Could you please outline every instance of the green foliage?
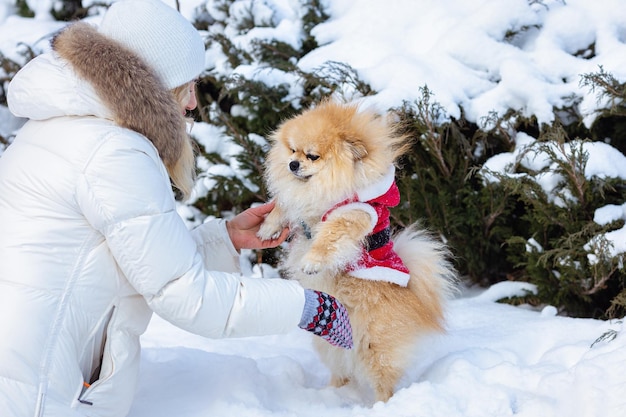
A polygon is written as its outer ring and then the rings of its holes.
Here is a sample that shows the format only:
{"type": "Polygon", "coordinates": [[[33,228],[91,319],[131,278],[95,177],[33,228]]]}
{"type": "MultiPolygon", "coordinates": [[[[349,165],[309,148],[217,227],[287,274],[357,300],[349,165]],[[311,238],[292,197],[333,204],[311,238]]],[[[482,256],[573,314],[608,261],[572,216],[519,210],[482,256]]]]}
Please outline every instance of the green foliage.
{"type": "Polygon", "coordinates": [[[598,100],[604,100],[608,103],[606,104],[591,128],[591,139],[597,141],[606,141],[626,155],[626,84],[619,82],[612,74],[608,73],[600,65],[599,72],[584,74],[581,78],[580,86],[589,88],[598,93],[598,100]]]}
{"type": "Polygon", "coordinates": [[[626,198],[623,181],[615,179],[587,178],[584,173],[589,158],[584,146],[589,141],[569,140],[561,126],[556,124],[543,131],[538,140],[530,145],[521,153],[513,170],[516,176],[499,175],[499,184],[523,204],[524,210],[520,219],[527,227],[518,230],[522,232],[508,238],[508,258],[523,270],[525,279],[537,285],[539,300],[561,307],[569,315],[595,317],[602,316],[612,304],[613,299],[625,284],[622,256],[611,256],[611,245],[602,235],[623,223],[602,226],[594,222],[595,209],[610,204],[622,204],[626,198]],[[519,162],[530,153],[535,157],[547,157],[550,163],[541,169],[532,171],[519,162]],[[552,176],[556,184],[548,194],[539,184],[539,179],[552,176]]]}
{"type": "Polygon", "coordinates": [[[405,131],[414,138],[412,152],[404,159],[398,180],[404,203],[392,212],[396,223],[403,226],[419,219],[428,227],[439,232],[455,253],[457,270],[471,281],[486,285],[505,279],[524,280],[537,285],[538,293],[531,302],[554,304],[569,315],[599,317],[605,314],[619,315],[625,312],[626,301],[623,255],[614,256],[604,233],[623,226],[623,220],[602,227],[594,221],[595,210],[609,204],[622,204],[626,199],[626,188],[622,179],[586,177],[585,172],[588,156],[585,146],[589,141],[570,139],[570,132],[580,132],[580,125],[563,126],[557,121],[551,126],[537,127],[533,120],[525,120],[513,112],[500,119],[490,115],[483,121],[490,129],[481,128],[466,121],[449,118],[438,104],[432,100],[432,93],[424,86],[420,100],[395,110],[405,131]],[[516,163],[505,172],[490,172],[481,166],[490,156],[514,150],[511,134],[522,132],[535,135],[538,139],[523,149],[519,149],[516,163]],[[542,158],[549,162],[535,172],[523,163],[524,158],[542,158]],[[540,184],[549,175],[555,180],[554,188],[546,192],[540,184]],[[497,180],[486,181],[486,175],[497,180]]]}
{"type": "MultiPolygon", "coordinates": [[[[450,117],[425,85],[419,99],[390,110],[401,132],[412,138],[411,151],[401,160],[397,178],[403,202],[391,212],[394,226],[406,226],[417,221],[440,235],[453,251],[456,269],[473,284],[489,285],[502,280],[524,280],[537,286],[538,294],[503,301],[513,303],[552,304],[568,315],[594,317],[622,317],[626,312],[626,279],[623,254],[615,254],[605,234],[625,226],[622,219],[603,225],[594,222],[596,209],[610,204],[621,205],[626,201],[626,185],[623,180],[585,176],[588,160],[587,145],[601,140],[626,154],[626,86],[601,68],[597,73],[583,74],[580,85],[596,91],[605,108],[587,130],[576,108],[577,98],[571,98],[569,107],[554,110],[558,120],[549,127],[512,110],[503,116],[488,113],[478,124],[467,121],[462,112],[458,118],[450,117]],[[491,172],[483,166],[492,156],[513,152],[518,158],[503,172],[491,172]],[[523,150],[515,139],[523,132],[534,139],[523,150]],[[544,179],[551,176],[553,187],[547,191],[544,179]],[[527,163],[545,159],[545,165],[527,163]]],[[[220,58],[200,76],[198,84],[198,109],[192,114],[197,121],[209,124],[220,146],[215,147],[198,137],[199,180],[207,190],[192,202],[203,215],[223,216],[239,212],[268,198],[263,182],[264,158],[269,146],[265,138],[284,120],[329,96],[350,100],[376,93],[346,62],[328,62],[307,72],[297,65],[300,59],[318,47],[311,30],[329,17],[320,0],[299,0],[306,8],[301,17],[302,37],[296,44],[268,37],[240,42],[236,39],[259,27],[270,32],[278,23],[267,12],[256,16],[253,3],[242,0],[216,0],[200,5],[194,25],[206,33],[210,56],[220,58]]],[[[57,1],[53,15],[61,21],[87,16],[80,0],[57,1]]],[[[5,86],[21,65],[0,55],[3,76],[0,103],[6,105],[5,86]]],[[[253,253],[254,261],[276,264],[279,254],[275,250],[253,253]]],[[[525,26],[510,29],[504,36],[513,45],[518,36],[535,29],[525,26]]],[[[16,0],[21,16],[33,16],[24,0],[16,0]]],[[[594,56],[594,44],[576,54],[585,57],[594,56]]],[[[31,49],[24,49],[26,61],[36,55],[31,49]]],[[[0,138],[0,149],[9,142],[6,138],[0,138]]],[[[104,7],[98,2],[89,7],[104,7]]]]}
{"type": "MultiPolygon", "coordinates": [[[[524,298],[524,302],[553,304],[570,315],[599,317],[606,313],[616,315],[626,313],[626,296],[622,258],[612,255],[604,233],[622,226],[618,223],[601,226],[593,221],[596,208],[609,204],[622,204],[626,199],[626,189],[622,181],[609,178],[587,178],[584,173],[588,158],[584,145],[602,135],[619,132],[618,118],[626,118],[623,85],[602,71],[583,78],[582,84],[599,89],[611,105],[591,130],[585,129],[575,108],[576,99],[572,98],[570,108],[554,109],[559,120],[551,126],[540,126],[534,117],[527,118],[512,110],[500,117],[494,114],[485,115],[480,124],[450,117],[436,101],[427,86],[422,87],[419,99],[392,109],[401,132],[413,138],[411,150],[402,160],[397,176],[403,203],[391,212],[394,226],[403,226],[418,221],[441,236],[452,249],[456,267],[471,282],[487,285],[503,280],[524,280],[536,285],[539,294],[524,298]],[[515,151],[519,159],[505,172],[490,173],[482,166],[491,156],[515,151]],[[522,132],[537,140],[524,150],[516,149],[515,137],[522,132]],[[522,160],[538,154],[550,162],[536,171],[522,160]],[[546,192],[539,181],[546,174],[558,179],[553,190],[546,192]]],[[[310,30],[328,17],[318,1],[308,1],[302,24],[304,34],[298,46],[269,38],[257,39],[241,48],[230,33],[240,34],[260,26],[271,28],[275,21],[256,21],[251,10],[231,17],[233,0],[222,0],[214,4],[220,11],[220,18],[203,16],[202,22],[209,34],[209,42],[222,52],[225,64],[233,69],[243,66],[256,68],[255,73],[209,69],[199,81],[199,107],[195,118],[221,129],[225,141],[239,150],[225,160],[223,155],[200,149],[201,156],[208,164],[230,166],[238,175],[206,174],[213,184],[209,192],[193,204],[205,214],[221,216],[226,212],[238,212],[268,197],[262,180],[264,157],[269,145],[264,139],[283,120],[331,95],[349,99],[375,93],[348,64],[330,61],[311,71],[303,71],[296,62],[317,46],[310,30]],[[280,74],[281,83],[267,82],[267,74],[280,74]]],[[[271,250],[257,255],[267,262],[275,262],[277,254],[271,250]]],[[[519,299],[505,300],[516,304],[519,299]]]]}
{"type": "Polygon", "coordinates": [[[56,2],[51,11],[52,16],[59,21],[68,21],[68,22],[84,18],[88,15],[88,8],[84,7],[81,0],[61,0],[63,1],[56,2]]]}
{"type": "MultiPolygon", "coordinates": [[[[303,40],[299,48],[275,39],[258,39],[246,44],[246,49],[238,47],[229,36],[224,35],[223,27],[230,27],[237,33],[244,32],[256,26],[271,27],[272,21],[256,22],[251,10],[239,14],[237,19],[230,15],[232,1],[223,0],[215,5],[222,15],[220,19],[212,18],[203,20],[209,30],[208,43],[218,46],[228,65],[233,69],[243,65],[258,67],[255,74],[246,76],[236,72],[231,73],[212,69],[203,74],[198,83],[198,109],[195,115],[196,119],[223,129],[228,141],[242,149],[234,158],[243,177],[211,175],[211,179],[217,182],[215,189],[199,200],[195,205],[208,215],[222,215],[224,210],[239,212],[256,202],[268,199],[262,179],[264,157],[268,144],[260,139],[268,136],[282,121],[328,96],[335,94],[341,95],[348,89],[359,95],[371,94],[372,90],[367,84],[360,81],[352,68],[342,63],[330,62],[310,72],[301,70],[296,64],[298,60],[317,46],[309,30],[328,17],[318,1],[305,1],[306,11],[303,17],[303,40]],[[259,74],[279,74],[290,82],[267,84],[259,74]],[[211,31],[211,27],[221,29],[211,31]]],[[[199,145],[200,155],[213,164],[230,165],[218,155],[208,153],[199,145]]]]}
{"type": "Polygon", "coordinates": [[[22,17],[25,17],[30,18],[34,17],[34,13],[30,8],[26,0],[16,0],[15,5],[17,10],[17,14],[22,17]]]}
{"type": "MultiPolygon", "coordinates": [[[[344,95],[348,89],[351,94],[364,96],[372,93],[371,87],[359,80],[354,70],[347,64],[332,62],[327,63],[311,71],[304,71],[296,65],[299,59],[318,46],[310,32],[318,24],[328,18],[320,2],[316,0],[303,1],[306,10],[302,17],[303,37],[298,47],[276,39],[256,39],[240,47],[225,32],[241,34],[259,26],[270,28],[276,23],[269,20],[257,21],[250,9],[236,16],[231,15],[233,0],[221,0],[212,5],[218,12],[216,16],[200,13],[202,21],[195,24],[208,31],[208,44],[219,49],[224,58],[224,63],[233,70],[243,65],[257,68],[254,74],[244,75],[238,72],[212,68],[202,75],[198,83],[198,109],[194,115],[196,119],[221,129],[225,140],[240,151],[225,161],[223,155],[209,152],[199,143],[199,156],[212,165],[236,166],[237,175],[204,174],[214,183],[210,191],[195,202],[194,206],[206,215],[222,216],[227,212],[240,212],[254,204],[268,199],[263,180],[263,164],[268,145],[264,138],[277,128],[280,122],[330,95],[344,95]],[[272,84],[265,81],[263,74],[279,75],[277,79],[290,80],[272,84]]],[[[266,262],[277,263],[275,251],[263,251],[262,259],[266,262]]]]}
{"type": "Polygon", "coordinates": [[[303,0],[304,2],[306,12],[304,14],[302,18],[303,30],[305,34],[302,47],[304,54],[309,52],[318,47],[316,40],[311,34],[312,29],[319,24],[327,20],[329,16],[325,11],[320,0],[303,0]]]}
{"type": "MultiPolygon", "coordinates": [[[[53,18],[58,21],[66,21],[68,22],[78,20],[87,17],[91,8],[96,7],[105,7],[111,2],[92,2],[88,7],[83,6],[82,0],[61,0],[53,2],[53,3],[50,13],[53,18]]],[[[18,16],[31,18],[35,16],[34,11],[29,6],[27,0],[16,0],[15,5],[18,16]]]]}
{"type": "Polygon", "coordinates": [[[504,254],[503,242],[513,233],[512,225],[506,220],[515,214],[516,204],[503,188],[492,186],[483,186],[480,177],[476,175],[478,167],[491,155],[511,149],[511,139],[505,129],[495,128],[488,132],[480,131],[476,125],[463,120],[449,119],[438,103],[432,101],[432,93],[425,86],[421,91],[421,99],[414,103],[404,103],[402,107],[395,110],[406,133],[414,138],[412,149],[402,162],[402,168],[398,175],[398,183],[404,203],[393,211],[394,220],[402,226],[421,220],[426,226],[441,233],[453,250],[456,257],[456,266],[460,273],[481,284],[490,284],[506,278],[512,272],[504,254]]]}

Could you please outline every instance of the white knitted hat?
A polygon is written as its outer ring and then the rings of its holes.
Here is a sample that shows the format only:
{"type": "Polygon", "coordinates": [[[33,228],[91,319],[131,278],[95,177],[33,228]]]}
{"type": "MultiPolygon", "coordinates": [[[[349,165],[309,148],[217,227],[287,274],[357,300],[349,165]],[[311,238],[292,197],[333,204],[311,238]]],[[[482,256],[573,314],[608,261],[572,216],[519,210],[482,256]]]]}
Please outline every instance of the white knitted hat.
{"type": "Polygon", "coordinates": [[[104,16],[99,27],[99,32],[119,42],[140,56],[160,77],[168,89],[180,86],[196,78],[205,69],[205,49],[203,40],[194,26],[177,11],[160,0],[120,0],[112,4],[104,16]]]}

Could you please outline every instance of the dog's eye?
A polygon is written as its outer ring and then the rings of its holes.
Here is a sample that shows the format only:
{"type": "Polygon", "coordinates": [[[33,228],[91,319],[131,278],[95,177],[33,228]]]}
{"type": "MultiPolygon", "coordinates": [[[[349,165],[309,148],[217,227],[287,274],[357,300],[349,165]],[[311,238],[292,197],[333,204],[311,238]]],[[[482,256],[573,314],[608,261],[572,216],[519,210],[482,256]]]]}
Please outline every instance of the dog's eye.
{"type": "Polygon", "coordinates": [[[313,161],[317,161],[315,160],[319,159],[319,156],[318,155],[308,154],[306,156],[309,160],[313,161]]]}
{"type": "Polygon", "coordinates": [[[290,148],[290,151],[293,153],[297,152],[293,149],[291,148],[290,148]]]}

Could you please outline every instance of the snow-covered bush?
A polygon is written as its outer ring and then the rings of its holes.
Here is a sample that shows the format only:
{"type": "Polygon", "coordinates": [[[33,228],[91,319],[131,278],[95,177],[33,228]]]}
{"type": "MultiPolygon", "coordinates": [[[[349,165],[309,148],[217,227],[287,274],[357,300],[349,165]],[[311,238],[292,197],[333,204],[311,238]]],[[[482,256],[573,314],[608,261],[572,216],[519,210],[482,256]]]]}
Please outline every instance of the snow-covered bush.
{"type": "Polygon", "coordinates": [[[424,87],[421,92],[421,98],[413,103],[405,102],[400,108],[394,109],[402,127],[414,139],[411,153],[406,156],[398,173],[398,180],[403,203],[393,211],[394,220],[402,226],[421,220],[425,226],[437,231],[452,248],[456,256],[456,266],[460,273],[474,282],[486,285],[506,279],[512,268],[506,257],[502,243],[514,233],[515,223],[508,220],[515,215],[516,201],[502,188],[483,184],[476,171],[490,156],[509,150],[513,146],[509,130],[498,128],[486,131],[467,121],[451,119],[436,101],[428,88],[424,87]]]}
{"type": "MultiPolygon", "coordinates": [[[[192,1],[196,8],[190,11],[189,2],[177,1],[207,40],[207,66],[198,83],[199,102],[192,134],[198,145],[198,179],[192,199],[179,210],[192,226],[208,216],[229,216],[268,198],[262,180],[264,156],[268,148],[266,137],[283,120],[331,95],[347,100],[377,97],[380,103],[396,102],[389,110],[398,118],[400,128],[413,137],[412,152],[404,158],[398,177],[403,203],[392,212],[395,227],[419,221],[450,244],[458,270],[471,281],[485,285],[504,280],[529,281],[540,290],[531,302],[557,305],[563,313],[582,316],[623,315],[626,311],[626,281],[623,258],[626,248],[626,168],[626,85],[601,67],[598,72],[580,75],[580,87],[596,91],[602,112],[593,115],[592,99],[573,88],[574,64],[606,55],[614,35],[595,39],[590,28],[579,37],[571,37],[570,9],[561,1],[510,2],[519,10],[512,19],[487,19],[488,14],[472,9],[489,26],[463,24],[468,19],[451,21],[440,43],[430,43],[425,62],[418,65],[398,54],[382,59],[388,66],[369,70],[370,79],[392,72],[392,77],[418,79],[437,73],[436,66],[446,64],[446,74],[454,74],[460,95],[440,95],[447,108],[438,103],[437,96],[425,83],[419,91],[402,90],[404,83],[392,83],[394,94],[386,92],[381,99],[356,68],[359,63],[320,59],[318,40],[331,43],[333,36],[341,38],[336,23],[324,26],[333,8],[328,0],[234,0],[192,1]],[[551,54],[555,39],[572,41],[560,47],[558,57],[551,54]],[[458,37],[465,34],[482,39],[474,45],[458,37]],[[398,103],[398,90],[410,98],[398,103]],[[492,47],[499,53],[482,54],[492,47]],[[542,31],[549,20],[551,30],[542,31]],[[531,84],[520,85],[520,78],[531,84]]],[[[25,17],[46,13],[58,20],[95,17],[105,6],[100,1],[72,0],[39,2],[16,0],[18,14],[25,17]]],[[[1,55],[4,86],[23,63],[1,55]]],[[[254,262],[277,263],[276,252],[253,253],[254,262]]],[[[371,55],[391,49],[364,45],[363,57],[371,55]]],[[[4,129],[0,135],[0,154],[10,139],[4,129]]],[[[435,76],[440,91],[447,78],[435,76]]],[[[367,31],[355,27],[352,32],[367,37],[367,31]]],[[[412,25],[393,29],[412,30],[421,26],[412,25]]],[[[341,43],[334,51],[350,52],[341,43]]],[[[27,59],[36,53],[26,45],[27,59]]],[[[383,8],[374,0],[367,6],[383,8]]]]}
{"type": "Polygon", "coordinates": [[[510,236],[506,241],[508,256],[523,272],[524,278],[537,285],[540,299],[563,308],[569,315],[598,316],[604,314],[610,307],[612,312],[624,314],[624,306],[615,298],[624,288],[623,243],[611,238],[609,232],[624,225],[624,218],[614,217],[607,221],[605,216],[598,217],[598,211],[607,206],[613,207],[625,201],[626,156],[603,142],[593,142],[576,138],[568,139],[562,126],[554,126],[542,131],[538,140],[519,132],[514,152],[497,155],[499,161],[491,160],[484,165],[482,173],[486,181],[493,181],[521,202],[523,208],[517,221],[526,227],[517,229],[520,233],[510,236]],[[509,162],[501,166],[510,157],[509,162]]]}
{"type": "MultiPolygon", "coordinates": [[[[524,280],[536,285],[539,291],[527,301],[558,306],[566,314],[581,316],[623,315],[626,310],[626,280],[623,260],[626,249],[625,208],[626,192],[626,158],[620,151],[604,142],[589,140],[593,132],[583,128],[580,119],[559,119],[551,125],[541,125],[512,111],[502,118],[487,114],[483,129],[468,121],[450,118],[424,87],[421,99],[395,110],[407,131],[414,137],[413,152],[405,159],[399,180],[404,203],[393,212],[399,225],[421,220],[428,226],[438,231],[455,251],[457,269],[475,283],[488,284],[503,280],[524,280]]],[[[610,89],[595,76],[588,75],[585,79],[602,92],[611,95],[617,109],[606,109],[614,118],[626,99],[624,85],[614,86],[610,89]]]]}
{"type": "MultiPolygon", "coordinates": [[[[296,65],[299,59],[318,46],[310,31],[327,17],[320,1],[308,0],[297,2],[270,2],[251,0],[220,0],[205,3],[196,12],[196,26],[206,33],[209,61],[207,69],[198,81],[199,105],[195,114],[197,122],[192,133],[198,144],[199,177],[191,203],[197,210],[191,222],[208,215],[226,216],[243,210],[251,205],[268,199],[263,182],[263,163],[268,144],[265,138],[282,121],[326,97],[333,95],[346,98],[370,94],[371,88],[360,80],[348,64],[337,62],[328,62],[310,71],[303,71],[296,65]]],[[[263,256],[270,263],[277,263],[273,251],[264,251],[263,256]]]]}

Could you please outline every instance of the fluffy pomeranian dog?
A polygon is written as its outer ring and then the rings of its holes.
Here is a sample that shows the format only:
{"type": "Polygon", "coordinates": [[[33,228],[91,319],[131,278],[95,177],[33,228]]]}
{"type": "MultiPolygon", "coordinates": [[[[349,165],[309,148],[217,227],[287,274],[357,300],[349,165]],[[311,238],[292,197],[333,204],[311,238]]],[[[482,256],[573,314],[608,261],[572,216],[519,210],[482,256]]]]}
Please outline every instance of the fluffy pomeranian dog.
{"type": "Polygon", "coordinates": [[[292,236],[282,265],[289,278],[299,280],[303,286],[332,294],[346,307],[352,325],[354,348],[350,350],[334,347],[320,339],[314,341],[321,358],[332,372],[332,385],[339,386],[352,382],[374,394],[377,401],[387,401],[393,394],[400,379],[413,359],[413,352],[420,337],[428,332],[444,330],[444,303],[455,281],[455,272],[448,259],[450,254],[443,244],[415,224],[392,236],[388,209],[399,204],[400,198],[395,181],[395,165],[398,158],[410,148],[407,138],[396,133],[395,125],[374,112],[360,109],[358,105],[327,101],[282,123],[270,137],[272,146],[267,156],[265,178],[270,193],[276,202],[275,208],[266,218],[258,234],[263,239],[275,238],[286,225],[291,228],[292,236]]]}

